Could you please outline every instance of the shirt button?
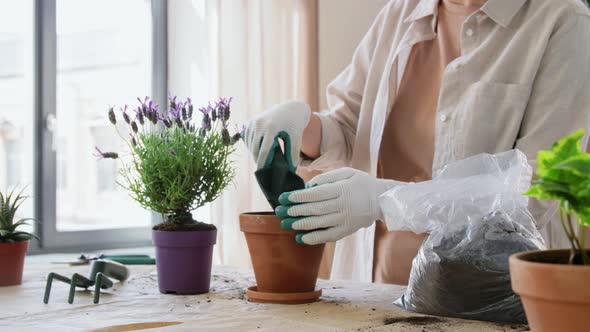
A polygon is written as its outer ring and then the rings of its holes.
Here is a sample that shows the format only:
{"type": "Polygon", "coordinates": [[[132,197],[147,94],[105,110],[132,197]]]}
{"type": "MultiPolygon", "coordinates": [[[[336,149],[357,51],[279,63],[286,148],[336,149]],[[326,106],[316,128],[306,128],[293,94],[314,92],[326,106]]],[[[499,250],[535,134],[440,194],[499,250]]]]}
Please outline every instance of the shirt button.
{"type": "Polygon", "coordinates": [[[473,29],[469,28],[465,31],[465,32],[468,37],[469,35],[469,37],[473,36],[474,32],[473,29]]]}
{"type": "Polygon", "coordinates": [[[442,114],[440,117],[440,121],[442,122],[446,122],[448,120],[448,116],[446,114],[442,114]]]}

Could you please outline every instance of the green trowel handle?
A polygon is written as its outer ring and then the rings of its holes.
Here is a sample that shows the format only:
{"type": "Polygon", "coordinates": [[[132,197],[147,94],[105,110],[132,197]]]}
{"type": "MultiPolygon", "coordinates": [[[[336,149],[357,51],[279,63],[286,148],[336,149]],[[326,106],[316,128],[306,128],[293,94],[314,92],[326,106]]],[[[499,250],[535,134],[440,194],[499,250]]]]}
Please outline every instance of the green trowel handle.
{"type": "Polygon", "coordinates": [[[114,261],[103,259],[92,261],[91,265],[88,279],[95,280],[98,273],[103,273],[107,277],[116,279],[120,281],[126,280],[129,276],[129,272],[126,266],[120,263],[114,261]]]}
{"type": "Polygon", "coordinates": [[[99,257],[102,259],[106,259],[120,263],[126,265],[155,265],[155,259],[147,255],[103,255],[99,257]]]}

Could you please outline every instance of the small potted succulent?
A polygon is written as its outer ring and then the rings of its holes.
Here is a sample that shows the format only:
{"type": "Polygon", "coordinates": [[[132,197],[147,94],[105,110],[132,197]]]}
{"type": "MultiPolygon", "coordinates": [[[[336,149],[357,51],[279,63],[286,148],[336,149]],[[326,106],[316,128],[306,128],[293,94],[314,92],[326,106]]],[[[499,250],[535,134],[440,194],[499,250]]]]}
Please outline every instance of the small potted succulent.
{"type": "Polygon", "coordinates": [[[15,221],[17,211],[27,197],[22,195],[22,191],[18,193],[13,192],[6,194],[0,193],[0,286],[7,286],[20,285],[22,282],[22,278],[25,256],[28,248],[29,242],[32,238],[37,238],[33,234],[16,229],[27,224],[27,221],[34,220],[31,218],[22,219],[15,221]]]}
{"type": "Polygon", "coordinates": [[[160,110],[159,105],[147,98],[139,99],[139,105],[131,110],[126,106],[120,110],[119,116],[112,107],[108,112],[108,118],[128,146],[128,152],[125,156],[115,152],[103,152],[97,148],[98,157],[102,159],[118,159],[121,163],[120,171],[121,179],[118,183],[129,192],[132,198],[145,208],[161,214],[164,222],[153,227],[153,241],[156,247],[156,260],[160,293],[201,294],[209,291],[213,247],[216,242],[216,229],[214,225],[194,220],[191,211],[215,200],[234,178],[234,168],[230,157],[235,150],[234,145],[241,137],[241,133],[229,134],[230,100],[221,99],[215,103],[195,110],[190,98],[179,100],[175,97],[169,99],[168,111],[160,110]],[[127,133],[122,133],[116,122],[121,120],[127,133]],[[198,111],[201,115],[198,123],[195,116],[198,111]]]}
{"type": "Polygon", "coordinates": [[[571,244],[571,249],[537,251],[527,252],[514,255],[510,258],[510,268],[513,290],[521,296],[529,323],[533,331],[587,331],[590,311],[590,289],[586,286],[590,278],[590,252],[585,244],[585,235],[590,225],[590,154],[584,152],[580,146],[585,131],[580,130],[554,144],[550,151],[539,151],[537,159],[538,167],[533,185],[525,195],[542,200],[555,200],[558,204],[559,215],[563,229],[571,244]],[[577,220],[578,226],[574,226],[577,220]]]}

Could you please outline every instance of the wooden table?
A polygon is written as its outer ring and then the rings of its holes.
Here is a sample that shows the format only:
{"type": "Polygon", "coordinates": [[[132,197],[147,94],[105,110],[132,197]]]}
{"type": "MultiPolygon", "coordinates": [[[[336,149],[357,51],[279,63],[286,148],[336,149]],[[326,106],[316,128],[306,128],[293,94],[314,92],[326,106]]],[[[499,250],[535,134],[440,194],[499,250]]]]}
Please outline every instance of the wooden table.
{"type": "Polygon", "coordinates": [[[255,283],[251,270],[214,267],[210,294],[195,296],[162,295],[158,292],[155,266],[130,266],[131,278],[123,283],[116,283],[115,287],[102,295],[100,304],[94,306],[90,292],[78,291],[73,305],[67,304],[68,285],[55,282],[49,304],[43,304],[42,300],[46,275],[51,271],[70,276],[75,272],[86,275],[88,266],[74,267],[50,264],[50,260],[61,259],[54,256],[27,258],[23,286],[0,288],[0,331],[85,331],[89,330],[108,331],[132,331],[156,327],[148,331],[379,331],[458,331],[528,331],[527,326],[487,323],[447,318],[421,316],[402,310],[391,303],[404,292],[404,287],[340,281],[320,281],[318,285],[324,291],[320,302],[302,305],[283,305],[259,304],[248,301],[244,290],[255,283]]]}

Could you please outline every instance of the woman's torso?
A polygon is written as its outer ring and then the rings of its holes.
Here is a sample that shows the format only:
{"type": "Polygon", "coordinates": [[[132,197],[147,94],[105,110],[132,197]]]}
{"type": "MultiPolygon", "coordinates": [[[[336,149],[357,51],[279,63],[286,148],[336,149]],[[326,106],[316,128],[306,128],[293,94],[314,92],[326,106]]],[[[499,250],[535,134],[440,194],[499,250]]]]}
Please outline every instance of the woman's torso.
{"type": "MultiPolygon", "coordinates": [[[[587,10],[580,1],[528,0],[489,0],[481,9],[464,22],[461,37],[461,56],[450,63],[443,76],[434,122],[434,144],[432,162],[432,173],[449,162],[482,153],[496,153],[513,149],[518,140],[534,82],[539,72],[544,70],[543,58],[555,30],[579,17],[588,17],[587,10]]],[[[363,96],[358,114],[334,114],[334,121],[349,124],[354,117],[355,129],[346,127],[347,134],[354,133],[354,140],[347,140],[348,164],[353,167],[377,176],[379,155],[386,122],[392,109],[412,46],[435,37],[434,24],[438,0],[407,0],[390,2],[382,12],[378,20],[357,51],[361,57],[330,85],[337,92],[358,94],[363,96]],[[352,75],[359,70],[363,75],[352,75]]],[[[372,272],[375,228],[369,227],[339,241],[336,245],[334,262],[332,268],[332,278],[350,278],[366,281],[372,281],[372,272]]],[[[532,160],[539,149],[548,147],[557,135],[569,130],[572,125],[585,123],[586,118],[578,113],[574,118],[563,121],[547,136],[523,141],[518,147],[532,160]]],[[[340,94],[332,94],[328,88],[328,103],[331,109],[341,108],[340,94]]]]}
{"type": "MultiPolygon", "coordinates": [[[[414,45],[410,53],[394,104],[385,125],[379,156],[377,176],[384,178],[407,182],[419,182],[431,179],[434,153],[434,131],[440,87],[444,72],[448,64],[461,55],[460,34],[463,21],[470,15],[480,8],[476,6],[466,7],[444,0],[438,5],[437,33],[435,38],[414,45]]],[[[373,281],[383,283],[407,284],[412,261],[425,235],[408,232],[388,232],[384,223],[377,221],[375,234],[373,276],[373,281]]]]}

